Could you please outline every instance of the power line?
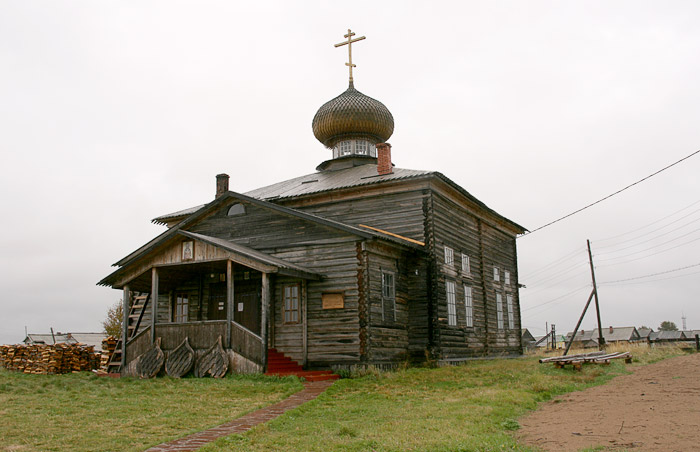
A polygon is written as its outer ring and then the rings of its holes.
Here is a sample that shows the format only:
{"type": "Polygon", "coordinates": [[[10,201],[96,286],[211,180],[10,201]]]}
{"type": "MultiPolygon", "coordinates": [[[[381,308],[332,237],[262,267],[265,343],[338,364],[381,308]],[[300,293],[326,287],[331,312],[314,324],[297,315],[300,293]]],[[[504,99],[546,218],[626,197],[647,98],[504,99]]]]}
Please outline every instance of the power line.
{"type": "Polygon", "coordinates": [[[700,274],[700,270],[696,272],[693,272],[685,274],[668,277],[641,281],[628,282],[624,283],[615,283],[617,284],[609,283],[605,286],[618,286],[616,285],[623,286],[641,284],[649,283],[681,278],[698,274],[700,274]]]}
{"type": "Polygon", "coordinates": [[[670,270],[655,273],[646,275],[629,278],[611,281],[603,282],[599,284],[613,284],[623,282],[636,280],[672,273],[694,267],[700,266],[700,263],[690,265],[670,270]]]}
{"type": "MultiPolygon", "coordinates": [[[[700,228],[698,228],[689,232],[674,238],[647,248],[624,255],[615,257],[610,257],[601,259],[598,261],[607,261],[621,259],[645,252],[657,248],[693,234],[700,231],[700,228]]],[[[699,239],[697,239],[687,242],[682,243],[684,244],[690,243],[699,239]]],[[[674,246],[668,250],[676,248],[674,246]]],[[[610,254],[609,252],[605,254],[610,254]]]]}
{"type": "MultiPolygon", "coordinates": [[[[610,251],[600,252],[596,253],[598,256],[616,253],[633,248],[638,246],[655,240],[677,231],[699,221],[700,221],[700,218],[697,218],[673,229],[657,235],[655,236],[628,246],[610,251]]],[[[669,226],[676,222],[674,222],[650,232],[645,235],[652,233],[669,226]]],[[[621,244],[635,239],[631,239],[626,241],[620,242],[621,244]]],[[[636,240],[645,236],[643,235],[635,238],[636,240]]]]}
{"type": "Polygon", "coordinates": [[[537,228],[526,232],[519,237],[522,237],[528,235],[554,224],[578,213],[604,201],[636,185],[668,169],[682,162],[699,153],[700,153],[700,149],[685,157],[641,179],[615,192],[577,210],[537,228]]]}
{"type": "Polygon", "coordinates": [[[585,288],[589,287],[589,285],[585,285],[585,286],[580,287],[570,292],[553,299],[551,299],[547,301],[534,306],[531,306],[527,308],[520,310],[523,312],[531,310],[551,303],[566,297],[580,291],[585,288]]]}
{"type": "MultiPolygon", "coordinates": [[[[661,218],[653,222],[643,226],[627,232],[614,236],[596,240],[592,240],[592,243],[597,243],[604,242],[619,238],[630,234],[647,228],[653,225],[673,216],[699,203],[700,203],[700,199],[683,208],[679,210],[661,218]]],[[[699,211],[700,209],[698,209],[672,222],[667,225],[653,231],[643,234],[638,237],[642,237],[647,234],[656,231],[683,219],[699,211]]],[[[618,243],[624,243],[630,240],[635,240],[632,238],[618,243]]]]}
{"type": "MultiPolygon", "coordinates": [[[[614,263],[606,264],[596,265],[596,267],[603,267],[619,265],[634,262],[639,260],[644,259],[663,253],[700,240],[700,238],[696,238],[687,242],[685,242],[667,249],[661,250],[651,254],[626,261],[614,263]]],[[[622,256],[617,258],[618,259],[626,256],[622,256]]],[[[611,260],[615,260],[612,257],[611,260]]],[[[637,253],[632,253],[635,254],[637,253]]]]}

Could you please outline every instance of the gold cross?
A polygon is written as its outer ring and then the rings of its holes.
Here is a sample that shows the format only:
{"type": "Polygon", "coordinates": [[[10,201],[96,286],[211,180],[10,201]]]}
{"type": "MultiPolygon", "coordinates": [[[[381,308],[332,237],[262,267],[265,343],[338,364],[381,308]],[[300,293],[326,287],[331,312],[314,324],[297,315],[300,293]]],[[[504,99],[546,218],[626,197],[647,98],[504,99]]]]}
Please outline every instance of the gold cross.
{"type": "Polygon", "coordinates": [[[339,47],[344,45],[348,45],[349,57],[349,62],[344,64],[349,67],[349,80],[352,85],[353,82],[352,68],[357,66],[352,63],[352,57],[351,44],[363,40],[367,38],[364,36],[358,38],[352,39],[352,37],[356,34],[349,29],[347,34],[343,36],[349,40],[336,44],[335,43],[335,47],[339,47]]]}

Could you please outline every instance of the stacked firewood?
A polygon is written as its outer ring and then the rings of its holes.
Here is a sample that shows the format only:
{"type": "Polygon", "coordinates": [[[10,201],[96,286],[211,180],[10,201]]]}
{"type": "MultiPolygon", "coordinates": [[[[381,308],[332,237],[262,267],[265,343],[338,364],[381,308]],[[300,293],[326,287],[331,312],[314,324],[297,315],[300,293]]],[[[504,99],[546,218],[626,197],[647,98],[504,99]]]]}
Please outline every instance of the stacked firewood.
{"type": "Polygon", "coordinates": [[[0,346],[0,364],[9,370],[17,371],[29,374],[61,374],[73,372],[88,371],[98,368],[100,363],[100,354],[94,352],[94,347],[83,344],[58,344],[52,345],[37,344],[33,345],[8,345],[0,346]]]}
{"type": "Polygon", "coordinates": [[[117,343],[117,339],[113,336],[109,336],[102,341],[102,350],[100,366],[101,368],[106,369],[116,348],[117,343]]]}

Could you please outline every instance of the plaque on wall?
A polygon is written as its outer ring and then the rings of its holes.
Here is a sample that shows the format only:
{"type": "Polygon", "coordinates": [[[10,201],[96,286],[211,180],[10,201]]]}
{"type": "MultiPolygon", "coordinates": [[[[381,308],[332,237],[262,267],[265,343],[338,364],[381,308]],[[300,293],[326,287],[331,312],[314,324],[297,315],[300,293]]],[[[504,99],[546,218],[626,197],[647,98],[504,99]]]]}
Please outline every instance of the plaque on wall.
{"type": "Polygon", "coordinates": [[[186,241],[182,242],[182,261],[189,261],[194,259],[194,241],[186,241]]]}
{"type": "Polygon", "coordinates": [[[322,293],[322,309],[340,309],[344,308],[344,293],[322,293]]]}

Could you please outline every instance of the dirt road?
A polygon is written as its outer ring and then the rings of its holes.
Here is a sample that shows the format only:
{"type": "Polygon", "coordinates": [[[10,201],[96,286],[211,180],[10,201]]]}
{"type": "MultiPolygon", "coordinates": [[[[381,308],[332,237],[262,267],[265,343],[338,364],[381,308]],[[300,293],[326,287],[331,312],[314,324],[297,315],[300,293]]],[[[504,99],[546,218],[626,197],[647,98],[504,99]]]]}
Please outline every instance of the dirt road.
{"type": "Polygon", "coordinates": [[[654,364],[635,368],[632,374],[617,377],[605,385],[565,395],[545,404],[539,409],[520,419],[521,428],[516,435],[523,443],[541,448],[546,451],[577,451],[586,447],[604,446],[606,450],[652,451],[675,452],[700,451],[700,353],[668,359],[654,364]]]}

